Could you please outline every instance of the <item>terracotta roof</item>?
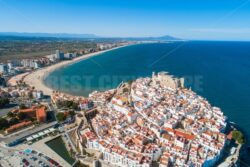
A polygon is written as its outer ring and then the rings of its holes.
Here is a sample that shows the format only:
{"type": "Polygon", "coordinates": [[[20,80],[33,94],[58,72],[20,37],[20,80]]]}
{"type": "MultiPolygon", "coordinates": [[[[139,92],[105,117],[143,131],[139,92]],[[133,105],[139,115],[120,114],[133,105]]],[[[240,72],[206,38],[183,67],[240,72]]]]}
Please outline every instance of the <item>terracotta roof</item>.
{"type": "Polygon", "coordinates": [[[45,106],[41,106],[43,107],[37,109],[36,112],[36,116],[38,119],[41,118],[46,118],[46,110],[45,106]]]}
{"type": "Polygon", "coordinates": [[[29,113],[30,112],[34,112],[35,108],[36,107],[30,107],[32,108],[24,109],[20,109],[19,112],[29,113]]]}
{"type": "Polygon", "coordinates": [[[183,137],[188,140],[194,140],[195,139],[195,135],[190,134],[182,132],[183,131],[175,130],[175,134],[178,136],[183,137]]]}
{"type": "Polygon", "coordinates": [[[13,125],[6,129],[7,132],[13,131],[17,129],[19,129],[25,126],[27,126],[33,123],[30,121],[26,121],[13,125]]]}

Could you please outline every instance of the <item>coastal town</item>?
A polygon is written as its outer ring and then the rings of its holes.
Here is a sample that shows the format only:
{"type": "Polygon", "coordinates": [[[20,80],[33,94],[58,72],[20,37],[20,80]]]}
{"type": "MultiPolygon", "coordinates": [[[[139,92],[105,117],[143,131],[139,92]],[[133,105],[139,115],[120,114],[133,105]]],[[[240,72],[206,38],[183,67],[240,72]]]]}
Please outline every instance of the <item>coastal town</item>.
{"type": "Polygon", "coordinates": [[[0,163],[0,167],[250,167],[250,33],[250,0],[142,0],[0,0],[0,163]]]}
{"type": "Polygon", "coordinates": [[[102,93],[96,91],[90,95],[90,99],[94,102],[99,104],[97,113],[90,121],[91,127],[80,132],[87,148],[97,150],[101,152],[104,160],[118,166],[125,166],[148,167],[156,164],[161,167],[170,166],[215,166],[223,155],[223,151],[232,138],[230,133],[226,136],[227,120],[219,108],[213,107],[203,98],[197,95],[193,92],[183,87],[184,83],[183,79],[176,79],[164,72],[153,74],[151,78],[140,78],[136,80],[130,85],[126,83],[121,85],[117,90],[113,90],[102,93]]]}
{"type": "MultiPolygon", "coordinates": [[[[45,166],[51,166],[51,161],[55,166],[59,166],[59,163],[58,163],[47,156],[45,158],[48,162],[40,160],[38,164],[32,163],[23,157],[19,163],[7,160],[1,159],[6,155],[6,150],[11,153],[9,158],[12,159],[14,155],[16,159],[24,150],[31,150],[26,146],[22,145],[23,143],[30,144],[35,140],[39,140],[50,137],[54,138],[61,137],[60,133],[64,132],[63,127],[61,127],[60,123],[70,124],[71,123],[66,123],[66,117],[72,121],[75,114],[75,110],[80,110],[86,108],[83,103],[81,104],[75,103],[73,108],[71,108],[71,112],[59,109],[53,101],[55,98],[55,94],[51,98],[52,92],[48,92],[34,83],[30,83],[29,81],[34,79],[27,79],[35,73],[42,70],[53,67],[53,69],[62,65],[85,59],[113,48],[118,48],[129,43],[97,43],[96,47],[94,48],[83,50],[81,52],[65,53],[56,49],[55,53],[44,57],[24,59],[11,59],[1,63],[0,67],[0,126],[1,130],[0,139],[1,146],[0,151],[5,154],[0,154],[0,162],[5,166],[38,166],[36,165],[45,166]],[[24,148],[13,149],[11,148],[16,146],[24,146],[24,148]],[[65,119],[61,120],[62,115],[65,119]]],[[[59,159],[61,166],[71,165],[59,156],[54,159],[59,159]]],[[[62,94],[67,98],[67,102],[72,102],[70,101],[76,97],[71,98],[62,94]]],[[[49,150],[44,151],[49,155],[55,154],[49,150]]],[[[43,79],[36,76],[37,81],[39,82],[43,79]]],[[[69,138],[64,138],[64,144],[68,139],[69,138]]],[[[67,103],[66,109],[70,107],[67,103]]],[[[36,152],[33,150],[27,152],[36,152]]],[[[35,160],[40,159],[36,157],[35,160]]],[[[41,151],[39,147],[37,149],[41,151]]],[[[37,152],[39,154],[41,160],[41,155],[37,152]]],[[[40,86],[44,84],[41,83],[40,86]]],[[[23,156],[28,156],[27,154],[23,156]]]]}
{"type": "Polygon", "coordinates": [[[85,54],[73,53],[65,54],[58,50],[53,54],[43,58],[14,61],[10,61],[6,64],[1,64],[1,112],[0,161],[3,166],[76,166],[80,165],[91,166],[117,166],[146,167],[157,166],[161,167],[178,166],[185,166],[210,167],[218,165],[222,166],[232,166],[237,164],[241,144],[243,139],[240,132],[228,124],[227,118],[218,107],[214,107],[204,98],[198,95],[190,89],[185,88],[185,82],[183,78],[175,78],[165,72],[153,73],[151,77],[142,78],[126,83],[121,83],[117,88],[101,92],[93,91],[88,97],[76,96],[57,91],[47,87],[43,82],[44,76],[56,69],[73,62],[79,61],[104,52],[134,43],[120,43],[118,44],[98,44],[98,51],[90,50],[85,54]],[[61,143],[56,149],[51,143],[61,143]]]}

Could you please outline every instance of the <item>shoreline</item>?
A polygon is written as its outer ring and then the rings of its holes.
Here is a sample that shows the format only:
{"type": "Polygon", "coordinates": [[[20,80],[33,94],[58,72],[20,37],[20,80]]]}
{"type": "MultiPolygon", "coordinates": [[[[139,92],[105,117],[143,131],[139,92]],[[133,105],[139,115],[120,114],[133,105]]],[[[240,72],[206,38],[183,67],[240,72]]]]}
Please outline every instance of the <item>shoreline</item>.
{"type": "Polygon", "coordinates": [[[127,44],[129,45],[120,46],[106,50],[94,52],[95,53],[89,53],[73,59],[64,61],[48,66],[37,70],[26,75],[23,80],[27,84],[32,87],[39,91],[43,91],[43,94],[46,95],[51,96],[55,90],[54,90],[46,85],[44,82],[45,77],[46,77],[51,73],[56,70],[62,67],[76,63],[80,61],[82,61],[92,57],[100,55],[106,52],[110,51],[124,47],[130,46],[133,44],[127,44]]]}

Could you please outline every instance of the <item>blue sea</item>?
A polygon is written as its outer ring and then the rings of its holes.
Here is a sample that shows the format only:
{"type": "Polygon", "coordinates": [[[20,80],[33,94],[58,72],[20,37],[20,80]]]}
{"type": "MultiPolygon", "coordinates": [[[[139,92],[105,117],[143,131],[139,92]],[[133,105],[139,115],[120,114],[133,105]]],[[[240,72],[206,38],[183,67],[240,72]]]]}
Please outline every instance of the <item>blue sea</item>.
{"type": "MultiPolygon", "coordinates": [[[[141,44],[129,46],[110,51],[105,53],[71,65],[66,66],[55,71],[45,78],[45,84],[55,89],[76,95],[81,95],[86,96],[91,92],[95,90],[104,90],[117,87],[120,82],[135,79],[139,77],[151,76],[153,72],[166,71],[177,77],[184,77],[186,81],[185,85],[207,99],[213,105],[221,108],[230,121],[235,122],[244,132],[249,140],[250,130],[250,42],[229,42],[207,41],[188,41],[184,42],[158,43],[141,44]]],[[[250,164],[250,155],[243,148],[241,159],[243,163],[250,164]]]]}

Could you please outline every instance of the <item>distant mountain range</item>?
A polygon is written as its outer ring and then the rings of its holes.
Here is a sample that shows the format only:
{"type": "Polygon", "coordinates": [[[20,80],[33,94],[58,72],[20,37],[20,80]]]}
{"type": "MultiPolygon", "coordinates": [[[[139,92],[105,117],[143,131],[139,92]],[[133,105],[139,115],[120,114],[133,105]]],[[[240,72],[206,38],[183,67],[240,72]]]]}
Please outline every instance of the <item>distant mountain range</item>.
{"type": "Polygon", "coordinates": [[[7,36],[24,37],[41,37],[58,38],[101,38],[93,34],[77,34],[61,33],[34,33],[18,32],[0,32],[0,36],[7,36]]]}
{"type": "Polygon", "coordinates": [[[182,40],[182,39],[167,35],[163,36],[157,37],[135,37],[125,38],[123,39],[137,40],[152,41],[171,41],[182,40]]]}
{"type": "Polygon", "coordinates": [[[80,34],[62,33],[35,33],[17,32],[0,32],[0,36],[15,37],[26,37],[33,38],[31,37],[38,38],[62,38],[81,39],[116,39],[129,40],[133,40],[146,41],[144,40],[151,41],[165,41],[182,40],[168,35],[159,37],[104,37],[98,36],[94,34],[80,34]]]}

